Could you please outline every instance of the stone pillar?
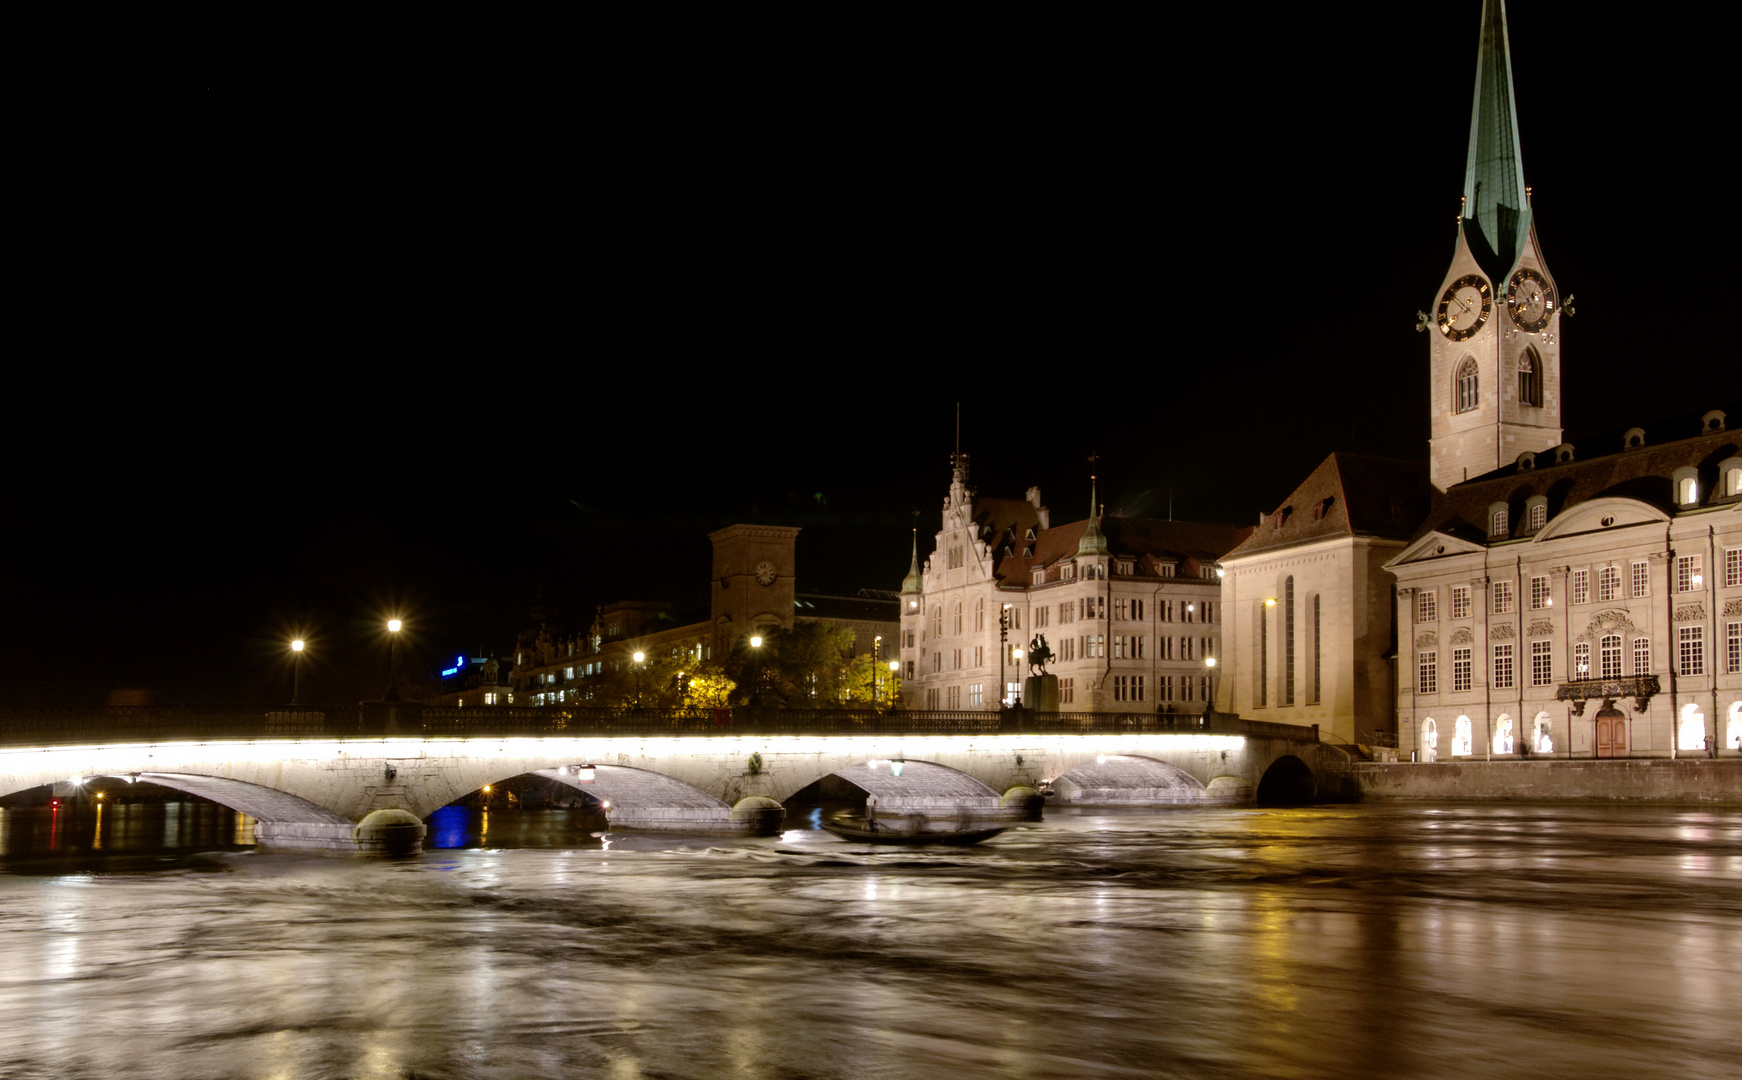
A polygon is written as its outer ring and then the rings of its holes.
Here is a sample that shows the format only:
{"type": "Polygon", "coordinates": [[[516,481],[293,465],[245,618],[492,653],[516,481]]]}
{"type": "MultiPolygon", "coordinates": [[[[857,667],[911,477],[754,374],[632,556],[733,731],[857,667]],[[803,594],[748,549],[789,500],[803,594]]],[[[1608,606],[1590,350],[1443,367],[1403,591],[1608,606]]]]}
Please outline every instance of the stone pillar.
{"type": "Polygon", "coordinates": [[[1023,703],[1030,710],[1040,712],[1057,712],[1059,705],[1059,692],[1058,677],[1050,673],[1025,678],[1023,703]]]}

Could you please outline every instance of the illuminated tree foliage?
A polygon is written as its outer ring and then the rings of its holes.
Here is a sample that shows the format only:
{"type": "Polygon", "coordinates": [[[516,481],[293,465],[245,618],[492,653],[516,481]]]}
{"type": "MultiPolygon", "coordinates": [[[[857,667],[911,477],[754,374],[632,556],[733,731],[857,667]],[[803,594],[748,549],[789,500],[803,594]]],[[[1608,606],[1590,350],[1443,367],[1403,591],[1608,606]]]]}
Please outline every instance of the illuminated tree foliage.
{"type": "MultiPolygon", "coordinates": [[[[791,629],[770,628],[762,632],[763,645],[752,648],[746,639],[738,641],[726,663],[726,669],[738,686],[732,702],[772,706],[813,707],[837,704],[868,703],[872,700],[873,661],[869,655],[853,656],[854,631],[817,622],[798,621],[791,629]]],[[[880,680],[880,700],[889,701],[890,687],[886,670],[880,680]]]]}

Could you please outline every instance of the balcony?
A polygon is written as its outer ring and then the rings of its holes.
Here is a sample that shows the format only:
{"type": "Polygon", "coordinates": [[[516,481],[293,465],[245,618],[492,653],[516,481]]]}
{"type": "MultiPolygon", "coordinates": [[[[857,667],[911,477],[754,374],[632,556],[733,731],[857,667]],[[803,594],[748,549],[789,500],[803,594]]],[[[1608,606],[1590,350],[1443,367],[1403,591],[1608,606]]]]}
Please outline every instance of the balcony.
{"type": "Polygon", "coordinates": [[[1651,697],[1662,691],[1657,675],[1637,675],[1626,677],[1579,680],[1563,683],[1557,688],[1556,699],[1573,702],[1573,714],[1582,716],[1586,701],[1597,698],[1609,706],[1616,698],[1633,697],[1635,711],[1641,713],[1647,710],[1651,697]]]}

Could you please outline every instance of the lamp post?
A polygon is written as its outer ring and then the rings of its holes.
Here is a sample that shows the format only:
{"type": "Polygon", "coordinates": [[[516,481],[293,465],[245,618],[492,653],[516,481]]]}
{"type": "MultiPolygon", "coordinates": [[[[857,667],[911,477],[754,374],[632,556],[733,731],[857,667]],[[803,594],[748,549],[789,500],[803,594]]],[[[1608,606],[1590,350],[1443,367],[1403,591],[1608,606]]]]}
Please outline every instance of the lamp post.
{"type": "Polygon", "coordinates": [[[1008,636],[1011,620],[1011,605],[1007,603],[1001,605],[999,616],[1000,642],[1000,677],[999,681],[1000,709],[1007,708],[1010,703],[1006,690],[1005,665],[1009,653],[1008,636]]]}
{"type": "Polygon", "coordinates": [[[403,624],[401,620],[395,618],[388,621],[387,628],[390,633],[390,685],[384,697],[384,701],[395,702],[400,700],[396,687],[396,650],[398,636],[403,624]]]}
{"type": "Polygon", "coordinates": [[[641,685],[641,676],[642,666],[645,659],[645,653],[637,650],[632,657],[635,666],[636,678],[636,700],[635,707],[638,712],[642,708],[641,685]]]}
{"type": "Polygon", "coordinates": [[[291,702],[292,706],[298,704],[300,692],[300,666],[301,656],[305,647],[305,642],[300,639],[291,641],[290,646],[293,656],[293,692],[291,702]]]}
{"type": "Polygon", "coordinates": [[[872,703],[874,710],[878,703],[878,688],[881,663],[881,635],[875,635],[873,642],[873,655],[871,668],[872,682],[872,703]]]}
{"type": "Polygon", "coordinates": [[[1215,710],[1217,683],[1216,677],[1217,673],[1217,659],[1214,655],[1205,657],[1204,664],[1209,673],[1210,691],[1206,704],[1205,713],[1207,719],[1215,710]]]}

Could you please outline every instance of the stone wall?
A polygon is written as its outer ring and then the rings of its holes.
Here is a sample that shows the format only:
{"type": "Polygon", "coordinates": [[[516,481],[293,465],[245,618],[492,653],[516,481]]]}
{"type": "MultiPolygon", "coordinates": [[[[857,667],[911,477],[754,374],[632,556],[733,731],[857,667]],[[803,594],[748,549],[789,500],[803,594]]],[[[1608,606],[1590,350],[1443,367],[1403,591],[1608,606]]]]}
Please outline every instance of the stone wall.
{"type": "Polygon", "coordinates": [[[1682,759],[1468,762],[1424,764],[1361,763],[1354,766],[1350,775],[1361,799],[1368,801],[1410,800],[1611,801],[1742,804],[1742,759],[1682,759]]]}

